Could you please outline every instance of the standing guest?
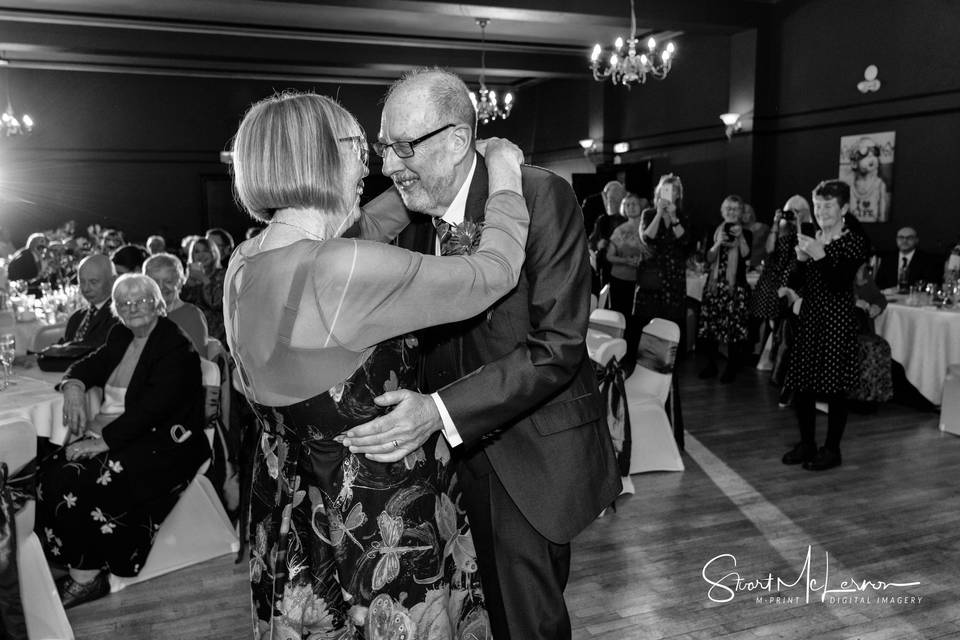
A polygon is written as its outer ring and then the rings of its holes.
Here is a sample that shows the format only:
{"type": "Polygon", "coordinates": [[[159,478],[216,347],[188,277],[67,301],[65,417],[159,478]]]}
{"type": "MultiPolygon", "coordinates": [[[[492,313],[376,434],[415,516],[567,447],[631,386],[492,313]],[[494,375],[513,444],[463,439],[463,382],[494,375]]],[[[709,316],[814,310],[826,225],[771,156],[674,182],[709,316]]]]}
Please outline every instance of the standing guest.
{"type": "Polygon", "coordinates": [[[787,200],[782,210],[777,210],[763,252],[765,259],[764,267],[751,300],[751,315],[760,321],[759,344],[762,350],[771,331],[775,329],[777,321],[782,317],[782,309],[779,291],[788,284],[787,280],[795,260],[798,224],[812,221],[808,202],[803,196],[794,195],[787,200]]]}
{"type": "Polygon", "coordinates": [[[164,238],[159,235],[150,235],[146,241],[146,247],[148,254],[152,256],[166,251],[166,243],[164,238]]]}
{"type": "Polygon", "coordinates": [[[184,301],[193,304],[203,312],[210,337],[215,338],[225,344],[225,337],[223,315],[223,285],[225,272],[221,267],[221,258],[218,247],[213,241],[198,237],[189,247],[187,279],[181,291],[181,296],[184,301]]]}
{"type": "Polygon", "coordinates": [[[897,230],[896,240],[898,251],[881,258],[875,277],[875,281],[878,287],[882,289],[896,287],[902,284],[912,286],[920,282],[939,284],[942,280],[942,263],[934,256],[918,249],[919,243],[919,236],[914,228],[908,226],[897,230]]]}
{"type": "Polygon", "coordinates": [[[9,233],[4,227],[0,226],[0,260],[3,260],[14,254],[16,250],[10,238],[9,233]]]}
{"type": "Polygon", "coordinates": [[[136,576],[143,567],[159,527],[210,452],[203,431],[203,391],[199,355],[174,323],[163,317],[164,307],[157,284],[142,274],[127,274],[117,279],[112,292],[112,306],[121,323],[111,331],[106,344],[68,368],[60,385],[64,398],[64,422],[76,439],[38,466],[37,530],[49,561],[67,566],[69,573],[56,583],[65,609],[105,596],[110,592],[109,575],[136,576]],[[104,389],[104,401],[97,416],[87,416],[85,390],[94,387],[104,389]]]}
{"type": "MultiPolygon", "coordinates": [[[[529,218],[520,191],[520,150],[510,143],[490,141],[487,147],[490,197],[480,201],[487,217],[474,255],[432,258],[385,244],[341,237],[341,232],[359,220],[363,237],[388,239],[409,222],[394,189],[385,196],[399,216],[378,219],[359,210],[359,199],[367,173],[367,144],[357,120],[335,102],[320,95],[287,93],[260,101],[246,114],[234,139],[235,188],[247,212],[269,224],[261,235],[240,245],[227,274],[228,339],[248,397],[264,430],[255,465],[251,504],[251,583],[257,638],[360,638],[353,625],[366,626],[365,638],[488,638],[470,537],[456,488],[450,486],[450,451],[438,434],[427,447],[397,439],[389,447],[403,454],[389,465],[348,451],[334,439],[345,430],[387,410],[373,401],[382,391],[416,383],[419,362],[416,338],[402,334],[428,325],[462,319],[481,312],[518,283],[529,218]]],[[[472,127],[458,122],[455,126],[436,128],[434,138],[393,145],[394,153],[426,155],[437,145],[473,155],[472,127]]],[[[466,117],[475,117],[468,99],[466,117]]]]}
{"type": "Polygon", "coordinates": [[[62,343],[81,344],[96,348],[106,343],[108,335],[118,320],[110,308],[109,302],[116,275],[113,263],[103,254],[93,254],[83,259],[80,263],[78,271],[78,283],[81,294],[88,304],[87,308],[75,311],[68,319],[62,343]]]}
{"type": "Polygon", "coordinates": [[[681,219],[683,204],[683,187],[681,179],[673,174],[662,175],[654,192],[655,209],[645,209],[641,224],[641,238],[650,250],[650,256],[640,265],[633,311],[640,331],[654,316],[676,322],[683,332],[685,328],[686,280],[685,266],[688,248],[687,233],[681,219]]]}
{"type": "Polygon", "coordinates": [[[216,244],[220,255],[220,268],[226,269],[235,246],[235,242],[231,234],[223,228],[210,228],[205,235],[206,239],[211,241],[216,244]]]}
{"type": "Polygon", "coordinates": [[[854,299],[854,282],[858,268],[867,260],[869,243],[855,219],[849,215],[850,185],[838,180],[825,180],[813,190],[814,214],[821,230],[813,238],[799,233],[796,251],[796,270],[790,278],[796,295],[791,307],[799,316],[799,326],[787,376],[787,385],[793,390],[801,441],[783,456],[783,464],[803,464],[804,469],[820,471],[841,465],[840,443],[846,424],[848,411],[847,392],[855,386],[859,370],[857,358],[857,324],[854,299]],[[829,408],[827,437],[824,446],[818,449],[815,436],[816,402],[818,396],[825,397],[829,408]]]}
{"type": "MultiPolygon", "coordinates": [[[[590,270],[579,205],[569,183],[547,170],[524,166],[521,171],[524,198],[530,211],[530,230],[520,284],[488,311],[464,323],[442,326],[424,333],[424,388],[431,396],[403,389],[378,397],[379,405],[396,405],[392,412],[349,431],[343,445],[379,461],[398,461],[439,432],[454,447],[463,506],[470,520],[493,638],[530,640],[571,638],[571,627],[563,595],[570,569],[570,541],[619,495],[621,482],[592,364],[584,346],[590,307],[590,270]]],[[[383,173],[393,179],[407,208],[452,223],[479,218],[488,195],[487,165],[468,149],[475,135],[475,116],[465,84],[455,74],[423,68],[406,75],[387,92],[377,147],[383,155],[383,173]],[[457,128],[434,143],[407,154],[404,143],[444,129],[452,121],[457,128]]],[[[426,254],[436,250],[432,237],[417,245],[426,254]]]]}
{"type": "Polygon", "coordinates": [[[611,266],[606,259],[606,250],[609,239],[614,229],[626,221],[625,217],[620,214],[620,204],[627,191],[619,181],[610,181],[605,185],[602,193],[606,213],[597,218],[588,239],[589,248],[596,254],[596,267],[599,278],[600,287],[610,282],[610,272],[611,266]]]}
{"type": "Polygon", "coordinates": [[[726,383],[733,381],[742,358],[742,351],[749,332],[749,286],[745,280],[753,236],[741,226],[743,199],[736,195],[730,195],[722,202],[721,211],[723,221],[714,232],[713,243],[707,254],[708,277],[705,285],[698,332],[708,359],[708,366],[700,372],[700,378],[712,378],[718,374],[717,362],[720,344],[727,345],[727,361],[719,381],[726,383]]]}
{"type": "Polygon", "coordinates": [[[203,236],[193,234],[185,236],[181,239],[179,252],[184,259],[186,259],[189,253],[190,248],[194,241],[203,237],[203,236]]]}
{"type": "Polygon", "coordinates": [[[100,245],[100,252],[109,256],[119,248],[125,244],[124,236],[121,231],[114,229],[106,229],[101,232],[99,243],[100,245]]]}
{"type": "Polygon", "coordinates": [[[128,273],[139,273],[145,260],[150,256],[144,248],[137,245],[127,244],[116,249],[110,256],[118,275],[122,275],[128,273]]]}
{"type": "Polygon", "coordinates": [[[32,284],[43,278],[45,269],[45,257],[49,241],[43,232],[32,233],[28,238],[25,246],[13,254],[7,267],[8,280],[24,280],[32,284]]]}
{"type": "Polygon", "coordinates": [[[633,371],[642,325],[638,327],[633,312],[634,291],[636,287],[638,265],[650,256],[650,252],[640,235],[640,220],[642,212],[639,197],[632,193],[627,193],[621,202],[621,214],[627,220],[615,229],[610,237],[606,252],[606,260],[611,265],[610,294],[610,308],[623,314],[626,321],[625,337],[627,344],[627,350],[623,360],[624,375],[628,376],[633,371]]]}
{"type": "Polygon", "coordinates": [[[143,265],[143,273],[155,281],[159,287],[165,304],[167,317],[178,325],[189,336],[199,354],[207,354],[206,344],[208,336],[206,321],[203,314],[195,305],[180,300],[180,292],[186,279],[181,261],[173,255],[166,253],[158,253],[148,258],[143,265]]]}
{"type": "Polygon", "coordinates": [[[754,208],[748,203],[744,203],[743,212],[741,219],[741,226],[752,234],[751,256],[749,265],[751,269],[757,269],[763,261],[767,254],[765,247],[771,230],[771,226],[758,220],[754,208]]]}

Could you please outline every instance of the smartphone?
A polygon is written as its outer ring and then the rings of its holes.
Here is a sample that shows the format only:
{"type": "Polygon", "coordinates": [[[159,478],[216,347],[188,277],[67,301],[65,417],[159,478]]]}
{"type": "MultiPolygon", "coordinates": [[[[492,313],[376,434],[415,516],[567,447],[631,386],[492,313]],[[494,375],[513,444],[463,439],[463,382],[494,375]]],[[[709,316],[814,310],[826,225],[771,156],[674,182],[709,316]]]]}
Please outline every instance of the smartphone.
{"type": "Polygon", "coordinates": [[[731,222],[725,222],[723,225],[723,232],[727,241],[729,242],[733,240],[732,229],[738,224],[731,222]]]}
{"type": "Polygon", "coordinates": [[[665,201],[665,202],[674,203],[674,188],[673,184],[668,183],[661,186],[659,194],[659,198],[665,201]]]}
{"type": "Polygon", "coordinates": [[[799,225],[799,233],[806,236],[811,237],[816,237],[816,226],[811,222],[801,222],[799,225]]]}

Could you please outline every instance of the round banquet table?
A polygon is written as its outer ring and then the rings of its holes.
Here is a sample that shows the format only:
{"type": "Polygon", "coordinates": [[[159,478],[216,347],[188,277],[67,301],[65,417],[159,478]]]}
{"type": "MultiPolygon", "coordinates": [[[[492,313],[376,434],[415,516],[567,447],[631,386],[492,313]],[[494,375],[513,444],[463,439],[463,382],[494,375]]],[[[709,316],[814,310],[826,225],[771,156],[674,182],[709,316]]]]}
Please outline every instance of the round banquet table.
{"type": "Polygon", "coordinates": [[[941,310],[931,307],[919,307],[890,303],[885,310],[876,320],[877,333],[890,344],[892,357],[904,366],[907,379],[929,400],[935,404],[940,405],[943,386],[948,365],[960,363],[960,310],[941,310]]]}
{"type": "Polygon", "coordinates": [[[68,431],[63,422],[63,395],[54,389],[54,385],[62,379],[62,373],[47,373],[36,368],[26,369],[15,365],[14,370],[16,383],[0,393],[0,420],[13,417],[23,417],[33,424],[38,436],[48,438],[52,444],[62,444],[67,440],[68,431]]]}

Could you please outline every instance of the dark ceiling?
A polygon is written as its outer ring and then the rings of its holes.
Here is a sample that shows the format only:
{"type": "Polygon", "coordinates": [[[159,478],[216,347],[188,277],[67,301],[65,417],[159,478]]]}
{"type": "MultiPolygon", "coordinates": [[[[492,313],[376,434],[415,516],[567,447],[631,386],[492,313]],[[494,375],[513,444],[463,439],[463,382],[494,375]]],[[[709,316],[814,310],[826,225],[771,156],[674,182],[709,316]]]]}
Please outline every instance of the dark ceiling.
{"type": "MultiPolygon", "coordinates": [[[[475,19],[488,17],[486,66],[488,83],[517,87],[551,78],[582,78],[587,72],[587,61],[593,42],[609,43],[618,35],[629,35],[629,0],[489,0],[475,4],[442,1],[398,0],[17,0],[0,0],[0,54],[15,68],[318,82],[387,84],[411,66],[440,64],[475,82],[480,70],[480,31],[475,19]]],[[[775,0],[637,0],[637,33],[675,38],[682,58],[684,34],[729,34],[755,26],[775,0]]]]}

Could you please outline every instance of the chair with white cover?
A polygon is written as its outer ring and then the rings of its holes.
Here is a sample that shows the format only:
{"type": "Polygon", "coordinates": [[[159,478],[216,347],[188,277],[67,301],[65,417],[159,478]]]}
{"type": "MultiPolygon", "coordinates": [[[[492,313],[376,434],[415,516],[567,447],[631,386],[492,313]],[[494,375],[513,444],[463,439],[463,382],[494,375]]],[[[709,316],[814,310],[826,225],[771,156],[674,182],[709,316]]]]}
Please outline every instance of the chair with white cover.
{"type": "Polygon", "coordinates": [[[684,467],[665,408],[665,404],[670,393],[675,359],[680,336],[679,327],[673,322],[655,317],[643,330],[638,350],[637,365],[633,373],[625,383],[632,430],[632,442],[630,464],[630,474],[651,471],[683,471],[684,467]]]}
{"type": "MultiPolygon", "coordinates": [[[[588,330],[586,341],[589,358],[605,370],[602,374],[598,372],[600,379],[601,393],[604,397],[604,402],[607,413],[607,421],[619,460],[624,447],[629,447],[629,433],[623,432],[630,421],[627,404],[619,400],[612,407],[609,398],[619,394],[618,380],[622,380],[622,373],[617,369],[611,370],[609,366],[613,360],[619,363],[626,353],[626,341],[622,338],[617,338],[592,330],[588,330]]],[[[633,494],[635,490],[629,475],[625,473],[622,477],[622,486],[621,495],[625,493],[633,494]]]]}
{"type": "Polygon", "coordinates": [[[942,394],[940,420],[939,427],[941,431],[960,436],[960,364],[954,364],[948,366],[942,394]]]}
{"type": "Polygon", "coordinates": [[[591,312],[588,324],[589,328],[606,334],[615,338],[622,338],[624,334],[626,325],[626,320],[622,313],[612,310],[599,308],[591,312]]]}
{"type": "MultiPolygon", "coordinates": [[[[34,531],[35,503],[32,499],[15,517],[17,533],[17,558],[21,595],[28,635],[31,640],[72,640],[74,636],[62,605],[39,540],[34,531]]],[[[12,476],[36,456],[36,431],[30,421],[15,417],[0,421],[0,461],[6,464],[12,476]]]]}
{"type": "MultiPolygon", "coordinates": [[[[227,554],[234,554],[240,549],[240,542],[235,529],[226,513],[219,497],[211,482],[204,474],[210,464],[208,460],[201,467],[157,532],[153,545],[142,570],[136,577],[110,576],[111,591],[115,592],[131,585],[227,554]]],[[[207,391],[207,411],[219,411],[216,405],[220,396],[220,370],[216,364],[201,357],[201,364],[204,386],[207,391]]],[[[213,429],[204,429],[209,443],[214,444],[213,429]]]]}
{"type": "Polygon", "coordinates": [[[66,324],[57,324],[43,327],[36,334],[33,340],[32,351],[37,352],[41,351],[45,348],[56,343],[64,337],[66,324]]]}
{"type": "Polygon", "coordinates": [[[600,290],[598,299],[597,309],[606,309],[609,297],[610,288],[610,284],[605,284],[600,290]]]}

